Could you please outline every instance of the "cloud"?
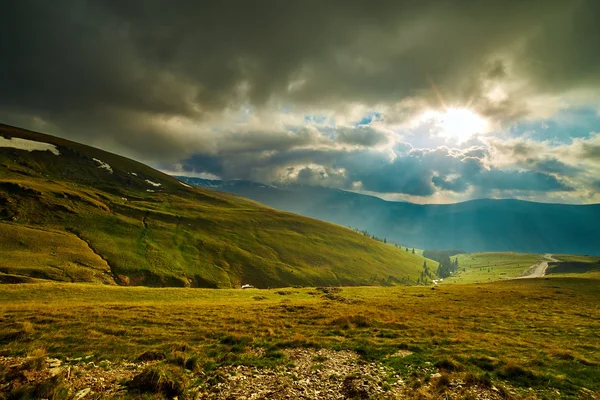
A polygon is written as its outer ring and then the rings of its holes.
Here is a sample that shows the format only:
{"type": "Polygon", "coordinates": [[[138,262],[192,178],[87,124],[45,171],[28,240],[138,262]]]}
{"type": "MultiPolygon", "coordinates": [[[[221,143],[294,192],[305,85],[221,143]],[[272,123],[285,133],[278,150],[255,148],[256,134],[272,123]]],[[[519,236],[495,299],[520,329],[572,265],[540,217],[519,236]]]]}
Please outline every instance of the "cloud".
{"type": "Polygon", "coordinates": [[[518,122],[549,117],[566,108],[586,104],[595,108],[600,91],[600,53],[596,51],[600,29],[595,17],[600,14],[600,1],[537,0],[510,3],[503,0],[450,2],[443,0],[423,2],[381,1],[376,8],[358,0],[336,0],[308,3],[298,0],[225,3],[181,1],[176,6],[165,0],[134,0],[125,2],[64,0],[59,3],[23,0],[5,4],[0,32],[0,52],[8,62],[0,63],[0,117],[3,121],[56,134],[133,157],[167,169],[181,165],[182,171],[210,173],[224,178],[315,183],[343,188],[420,197],[449,193],[453,196],[502,195],[504,191],[566,193],[594,201],[594,176],[600,176],[600,135],[594,134],[555,146],[542,137],[537,142],[525,136],[508,139],[501,134],[472,139],[456,149],[425,126],[414,128],[410,123],[425,111],[450,106],[473,108],[501,133],[518,122]]]}
{"type": "Polygon", "coordinates": [[[433,176],[432,181],[435,186],[441,189],[459,193],[464,192],[468,189],[469,185],[465,180],[460,177],[449,178],[445,176],[433,176]]]}
{"type": "Polygon", "coordinates": [[[538,172],[526,171],[515,171],[493,170],[479,174],[473,180],[479,188],[485,190],[491,190],[495,189],[504,190],[537,191],[549,192],[562,191],[571,191],[575,189],[560,181],[554,176],[538,172]]]}
{"type": "Polygon", "coordinates": [[[566,176],[574,176],[582,172],[582,169],[577,167],[568,165],[554,158],[550,158],[539,161],[531,160],[533,165],[531,166],[541,172],[548,173],[556,174],[566,176]]]}
{"type": "MultiPolygon", "coordinates": [[[[554,160],[539,160],[540,170],[522,170],[515,164],[498,168],[489,163],[490,150],[482,146],[475,146],[464,149],[449,148],[444,146],[435,149],[415,148],[403,142],[397,142],[394,146],[381,148],[345,147],[335,142],[324,146],[317,141],[314,146],[292,147],[265,152],[259,148],[248,147],[245,151],[225,148],[215,156],[193,156],[183,163],[185,171],[196,173],[210,173],[225,179],[245,179],[268,183],[289,182],[313,184],[383,194],[398,194],[416,197],[427,197],[439,192],[467,193],[471,188],[481,196],[490,196],[505,192],[571,192],[576,189],[565,178],[572,175],[576,169],[554,160]]],[[[539,161],[528,158],[529,165],[537,165],[539,161]]]]}
{"type": "Polygon", "coordinates": [[[337,129],[337,140],[341,143],[371,147],[387,143],[390,141],[390,137],[393,133],[384,131],[384,130],[365,125],[360,125],[356,127],[341,127],[337,129]]]}
{"type": "Polygon", "coordinates": [[[11,62],[0,65],[0,106],[57,121],[68,131],[69,115],[104,112],[111,118],[110,109],[200,119],[209,113],[246,104],[264,105],[272,100],[335,109],[346,103],[385,104],[392,108],[403,102],[418,103],[419,98],[439,108],[438,92],[449,102],[470,102],[485,115],[509,118],[527,113],[527,104],[522,104],[524,89],[531,95],[571,91],[580,88],[597,89],[600,83],[599,58],[595,49],[600,28],[593,17],[600,11],[598,1],[586,0],[572,2],[540,0],[525,2],[489,1],[484,8],[475,2],[405,2],[385,1],[375,8],[358,1],[331,1],[308,5],[301,1],[228,4],[181,1],[176,8],[170,2],[157,0],[120,2],[67,0],[58,4],[28,0],[12,2],[4,8],[5,23],[0,28],[0,51],[11,62]],[[506,85],[506,98],[499,101],[485,97],[492,85],[506,85]]]}

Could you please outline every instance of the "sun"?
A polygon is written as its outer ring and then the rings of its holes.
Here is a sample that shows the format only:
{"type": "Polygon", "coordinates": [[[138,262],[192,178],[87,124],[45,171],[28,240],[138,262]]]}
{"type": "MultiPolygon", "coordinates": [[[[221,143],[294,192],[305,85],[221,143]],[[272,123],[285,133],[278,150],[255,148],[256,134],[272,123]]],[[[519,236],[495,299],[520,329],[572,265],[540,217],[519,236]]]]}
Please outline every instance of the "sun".
{"type": "Polygon", "coordinates": [[[440,136],[455,140],[459,143],[465,142],[476,134],[485,132],[487,127],[487,121],[482,117],[470,109],[464,108],[448,108],[442,112],[433,112],[429,113],[428,117],[433,120],[438,129],[440,136]]]}

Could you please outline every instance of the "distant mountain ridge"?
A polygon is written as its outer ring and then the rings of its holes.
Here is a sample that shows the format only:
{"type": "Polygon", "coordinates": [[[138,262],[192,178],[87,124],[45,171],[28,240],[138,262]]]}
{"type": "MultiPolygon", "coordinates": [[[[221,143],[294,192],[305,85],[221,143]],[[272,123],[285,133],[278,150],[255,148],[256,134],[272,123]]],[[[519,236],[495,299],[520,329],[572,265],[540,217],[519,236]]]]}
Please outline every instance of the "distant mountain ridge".
{"type": "Polygon", "coordinates": [[[404,202],[391,202],[375,197],[341,190],[315,186],[290,184],[276,187],[245,181],[223,181],[179,176],[179,179],[191,185],[206,187],[246,197],[278,209],[335,223],[367,230],[390,241],[411,247],[438,249],[461,249],[469,252],[486,251],[510,251],[534,253],[563,253],[600,255],[600,204],[586,205],[576,205],[537,203],[519,200],[495,200],[491,199],[473,200],[455,204],[423,205],[404,202]]]}

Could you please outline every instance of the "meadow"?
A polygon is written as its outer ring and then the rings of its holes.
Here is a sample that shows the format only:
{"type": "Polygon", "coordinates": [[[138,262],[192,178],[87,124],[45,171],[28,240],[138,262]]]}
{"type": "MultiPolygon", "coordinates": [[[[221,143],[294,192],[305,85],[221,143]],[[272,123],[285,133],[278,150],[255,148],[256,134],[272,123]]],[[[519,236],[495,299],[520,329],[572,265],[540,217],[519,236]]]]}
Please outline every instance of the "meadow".
{"type": "Polygon", "coordinates": [[[432,365],[449,383],[457,379],[498,388],[505,398],[577,398],[586,393],[590,396],[600,395],[600,310],[600,280],[555,277],[540,279],[495,282],[490,284],[450,285],[436,287],[381,287],[295,288],[260,290],[122,287],[88,284],[38,283],[0,286],[0,356],[22,357],[40,353],[61,359],[86,357],[97,362],[134,361],[144,354],[162,354],[160,365],[193,366],[190,373],[195,381],[210,384],[220,369],[228,365],[245,365],[275,369],[290,364],[282,350],[292,348],[319,348],[355,351],[363,362],[378,362],[402,376],[417,397],[436,398],[444,394],[444,387],[429,395],[423,389],[430,380],[432,365]]]}
{"type": "Polygon", "coordinates": [[[527,269],[539,260],[543,259],[543,255],[508,252],[482,252],[478,253],[471,253],[461,254],[451,257],[451,260],[458,259],[458,272],[445,279],[441,283],[482,283],[517,277],[521,276],[527,269]]]}

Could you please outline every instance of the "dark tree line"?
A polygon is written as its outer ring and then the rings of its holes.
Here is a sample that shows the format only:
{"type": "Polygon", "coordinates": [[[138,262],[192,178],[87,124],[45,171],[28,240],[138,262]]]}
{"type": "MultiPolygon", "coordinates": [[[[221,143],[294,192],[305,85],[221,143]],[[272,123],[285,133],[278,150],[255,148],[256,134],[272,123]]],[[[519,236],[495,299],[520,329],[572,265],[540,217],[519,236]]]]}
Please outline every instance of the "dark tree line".
{"type": "Polygon", "coordinates": [[[423,268],[418,279],[417,280],[417,284],[428,284],[431,280],[435,278],[435,273],[428,266],[426,261],[424,261],[423,268]]]}
{"type": "Polygon", "coordinates": [[[458,260],[456,257],[452,261],[451,256],[465,253],[464,251],[458,250],[425,250],[423,254],[424,257],[432,259],[438,262],[439,264],[437,271],[438,277],[443,278],[447,278],[458,269],[458,260]]]}

